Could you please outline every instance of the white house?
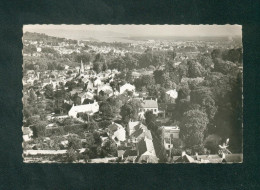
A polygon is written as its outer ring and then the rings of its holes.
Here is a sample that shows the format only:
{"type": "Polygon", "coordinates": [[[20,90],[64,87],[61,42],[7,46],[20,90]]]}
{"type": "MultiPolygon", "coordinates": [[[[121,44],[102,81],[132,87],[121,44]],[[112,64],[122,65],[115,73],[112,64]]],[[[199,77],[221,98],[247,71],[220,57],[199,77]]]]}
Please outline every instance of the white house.
{"type": "Polygon", "coordinates": [[[68,111],[68,115],[72,117],[77,118],[77,114],[80,113],[86,113],[90,115],[92,115],[97,112],[99,111],[99,106],[97,102],[95,100],[94,103],[90,104],[82,105],[74,106],[74,103],[73,105],[69,112],[68,111]]]}
{"type": "Polygon", "coordinates": [[[92,92],[88,91],[89,92],[82,92],[77,95],[81,98],[81,105],[83,103],[85,99],[89,99],[93,100],[94,98],[94,94],[92,92]]]}
{"type": "Polygon", "coordinates": [[[111,86],[107,84],[103,85],[98,87],[98,93],[99,95],[100,91],[102,91],[108,95],[109,97],[113,95],[113,90],[111,86]]]}
{"type": "Polygon", "coordinates": [[[30,141],[32,136],[33,136],[33,131],[28,127],[22,127],[23,137],[23,139],[26,143],[26,141],[30,141]]]}
{"type": "Polygon", "coordinates": [[[141,104],[140,112],[152,111],[154,113],[152,114],[158,115],[158,113],[159,113],[157,100],[153,100],[152,99],[148,100],[143,100],[141,104]]]}
{"type": "Polygon", "coordinates": [[[94,82],[94,86],[100,86],[102,83],[101,79],[99,78],[97,78],[94,82]]]}
{"type": "Polygon", "coordinates": [[[113,124],[109,125],[107,131],[108,129],[108,135],[115,141],[117,145],[120,145],[121,142],[126,140],[126,132],[122,125],[115,123],[111,123],[113,124]]]}
{"type": "Polygon", "coordinates": [[[128,83],[125,84],[121,86],[120,87],[119,93],[122,94],[127,90],[133,92],[135,92],[135,86],[128,83]]]}
{"type": "Polygon", "coordinates": [[[41,52],[42,50],[42,48],[41,47],[37,47],[37,52],[41,52]]]}
{"type": "Polygon", "coordinates": [[[177,93],[176,89],[172,90],[170,90],[166,92],[166,99],[168,102],[175,103],[175,99],[176,100],[178,96],[178,91],[177,93]]]}

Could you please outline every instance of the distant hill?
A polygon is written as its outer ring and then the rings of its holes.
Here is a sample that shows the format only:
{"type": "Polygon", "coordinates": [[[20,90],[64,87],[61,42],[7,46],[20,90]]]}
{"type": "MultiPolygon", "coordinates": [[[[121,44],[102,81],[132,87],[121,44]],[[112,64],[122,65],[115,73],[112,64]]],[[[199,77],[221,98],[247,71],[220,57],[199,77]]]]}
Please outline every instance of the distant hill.
{"type": "Polygon", "coordinates": [[[25,32],[23,35],[23,40],[29,40],[38,41],[51,42],[55,42],[53,43],[57,42],[70,41],[74,41],[74,43],[77,43],[77,41],[63,38],[57,37],[49,36],[45,34],[33,32],[34,33],[30,32],[25,32]]]}

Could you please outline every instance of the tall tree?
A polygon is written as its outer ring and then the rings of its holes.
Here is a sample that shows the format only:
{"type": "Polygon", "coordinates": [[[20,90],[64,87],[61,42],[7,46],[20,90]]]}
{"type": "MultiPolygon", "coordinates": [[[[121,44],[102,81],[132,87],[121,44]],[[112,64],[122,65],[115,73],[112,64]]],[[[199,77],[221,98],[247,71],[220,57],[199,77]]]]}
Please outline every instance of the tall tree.
{"type": "Polygon", "coordinates": [[[120,115],[122,116],[122,120],[126,123],[128,123],[130,119],[134,119],[134,120],[138,119],[138,115],[140,107],[140,101],[136,100],[132,100],[128,102],[121,107],[121,110],[120,115]]]}
{"type": "Polygon", "coordinates": [[[185,112],[181,123],[180,130],[180,134],[183,140],[184,140],[185,146],[187,148],[193,148],[197,146],[202,146],[204,139],[204,133],[209,122],[208,117],[207,119],[207,114],[199,110],[191,110],[186,112],[185,112]]]}
{"type": "Polygon", "coordinates": [[[102,65],[104,65],[100,62],[94,62],[93,67],[93,69],[96,73],[100,73],[102,70],[102,65]]]}

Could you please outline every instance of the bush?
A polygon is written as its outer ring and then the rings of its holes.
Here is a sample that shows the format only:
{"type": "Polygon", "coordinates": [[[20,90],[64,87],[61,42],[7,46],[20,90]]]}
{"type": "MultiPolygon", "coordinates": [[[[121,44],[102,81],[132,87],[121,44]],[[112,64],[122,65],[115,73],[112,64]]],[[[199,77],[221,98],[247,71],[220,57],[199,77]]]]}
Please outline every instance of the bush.
{"type": "Polygon", "coordinates": [[[206,148],[209,149],[212,154],[213,154],[217,153],[218,149],[218,145],[219,145],[221,141],[221,137],[220,137],[217,135],[214,134],[212,135],[207,136],[207,137],[204,142],[206,148]]]}

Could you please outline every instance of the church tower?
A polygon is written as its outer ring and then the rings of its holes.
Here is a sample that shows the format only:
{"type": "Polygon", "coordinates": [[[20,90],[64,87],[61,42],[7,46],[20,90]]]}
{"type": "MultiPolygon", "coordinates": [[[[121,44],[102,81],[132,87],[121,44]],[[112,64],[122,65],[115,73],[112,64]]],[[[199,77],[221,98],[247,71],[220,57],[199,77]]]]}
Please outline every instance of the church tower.
{"type": "Polygon", "coordinates": [[[81,59],[81,64],[80,73],[84,73],[84,66],[82,61],[81,59]]]}

